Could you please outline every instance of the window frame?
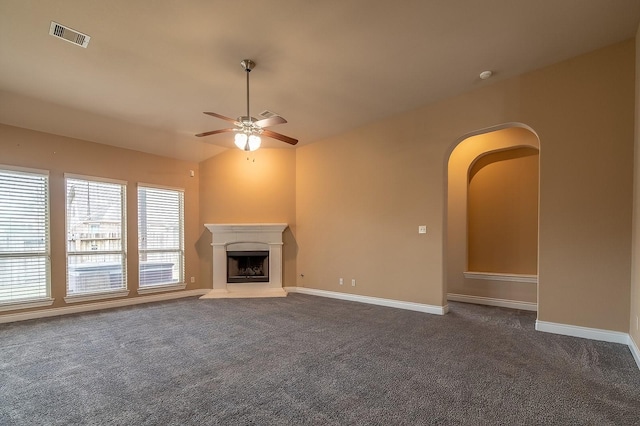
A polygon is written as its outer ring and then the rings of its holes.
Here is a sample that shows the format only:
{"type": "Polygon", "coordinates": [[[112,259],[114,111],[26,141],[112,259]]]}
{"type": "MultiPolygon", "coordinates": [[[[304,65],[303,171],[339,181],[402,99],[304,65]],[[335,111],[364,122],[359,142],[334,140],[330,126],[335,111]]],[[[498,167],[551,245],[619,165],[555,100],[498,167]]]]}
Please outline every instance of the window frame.
{"type": "Polygon", "coordinates": [[[180,188],[153,184],[139,182],[137,185],[137,218],[138,227],[137,231],[138,237],[137,247],[138,251],[138,294],[143,294],[174,290],[181,290],[186,288],[185,257],[185,192],[184,188],[180,188]],[[179,194],[179,248],[167,250],[157,249],[144,249],[140,248],[143,232],[140,226],[141,217],[140,198],[140,191],[144,189],[175,192],[179,194]],[[142,285],[141,274],[141,267],[142,263],[141,258],[144,253],[166,253],[168,252],[177,252],[179,255],[180,264],[178,268],[179,277],[177,282],[172,282],[149,285],[142,285]]]}
{"type": "Polygon", "coordinates": [[[128,182],[116,179],[68,173],[64,173],[65,222],[65,302],[68,303],[80,302],[103,299],[127,296],[129,294],[127,277],[128,273],[127,232],[127,190],[128,182]],[[121,204],[120,209],[121,227],[121,245],[120,250],[105,250],[97,252],[102,255],[120,255],[122,260],[122,275],[123,287],[110,290],[106,289],[95,291],[69,293],[69,286],[70,282],[69,271],[69,258],[74,256],[91,255],[93,252],[81,251],[76,251],[70,252],[69,247],[69,220],[68,183],[69,179],[92,182],[121,185],[121,204]]]}
{"type": "Polygon", "coordinates": [[[51,200],[50,179],[50,172],[47,170],[23,167],[19,166],[0,164],[0,170],[6,172],[20,174],[37,175],[45,179],[44,188],[44,235],[45,239],[43,251],[21,252],[8,252],[4,253],[0,252],[0,258],[44,258],[44,273],[44,296],[0,301],[0,311],[4,311],[48,306],[52,305],[55,299],[51,297],[51,228],[50,205],[51,200]]]}

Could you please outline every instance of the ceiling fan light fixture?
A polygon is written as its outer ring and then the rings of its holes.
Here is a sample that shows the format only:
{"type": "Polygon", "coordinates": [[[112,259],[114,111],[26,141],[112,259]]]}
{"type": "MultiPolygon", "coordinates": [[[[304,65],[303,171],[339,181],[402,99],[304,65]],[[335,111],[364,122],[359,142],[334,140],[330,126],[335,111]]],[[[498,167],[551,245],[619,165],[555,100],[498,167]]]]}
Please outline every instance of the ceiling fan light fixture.
{"type": "Polygon", "coordinates": [[[261,144],[261,139],[258,135],[254,134],[248,134],[243,132],[235,134],[234,142],[236,146],[240,149],[244,151],[254,151],[260,148],[261,144]]]}
{"type": "Polygon", "coordinates": [[[257,135],[253,134],[249,136],[248,141],[248,145],[249,151],[254,151],[260,148],[261,144],[261,138],[257,135]]]}
{"type": "Polygon", "coordinates": [[[239,149],[244,150],[247,145],[248,136],[244,133],[236,133],[234,140],[235,145],[236,145],[239,149]]]}

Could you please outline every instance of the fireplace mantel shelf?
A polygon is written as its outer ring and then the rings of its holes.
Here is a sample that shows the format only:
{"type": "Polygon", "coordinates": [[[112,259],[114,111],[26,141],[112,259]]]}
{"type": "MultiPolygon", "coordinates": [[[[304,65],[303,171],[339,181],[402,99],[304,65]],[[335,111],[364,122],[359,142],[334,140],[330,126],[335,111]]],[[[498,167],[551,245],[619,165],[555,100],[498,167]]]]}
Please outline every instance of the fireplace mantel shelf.
{"type": "Polygon", "coordinates": [[[205,224],[205,227],[212,233],[239,232],[278,232],[282,233],[289,225],[285,223],[256,223],[252,224],[205,224]]]}

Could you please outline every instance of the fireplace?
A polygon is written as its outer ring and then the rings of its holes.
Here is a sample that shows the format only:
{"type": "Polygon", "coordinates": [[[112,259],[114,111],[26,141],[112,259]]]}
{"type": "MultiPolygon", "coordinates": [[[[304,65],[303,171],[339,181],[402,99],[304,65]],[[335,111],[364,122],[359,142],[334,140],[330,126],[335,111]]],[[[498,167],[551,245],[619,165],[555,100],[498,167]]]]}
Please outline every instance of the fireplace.
{"type": "Polygon", "coordinates": [[[283,240],[282,235],[288,225],[284,223],[268,223],[264,224],[204,224],[212,235],[212,290],[201,298],[272,297],[285,297],[287,294],[283,287],[283,240]]]}
{"type": "Polygon", "coordinates": [[[263,282],[269,282],[269,251],[227,251],[227,283],[240,283],[263,282]]]}

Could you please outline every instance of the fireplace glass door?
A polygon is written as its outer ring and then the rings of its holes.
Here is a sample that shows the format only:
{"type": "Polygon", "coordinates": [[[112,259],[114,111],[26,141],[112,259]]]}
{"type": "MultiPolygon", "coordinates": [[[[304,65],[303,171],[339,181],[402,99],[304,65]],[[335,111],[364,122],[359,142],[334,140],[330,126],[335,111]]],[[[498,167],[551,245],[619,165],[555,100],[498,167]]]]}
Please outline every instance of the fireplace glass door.
{"type": "Polygon", "coordinates": [[[269,251],[227,251],[227,283],[269,282],[269,251]]]}

